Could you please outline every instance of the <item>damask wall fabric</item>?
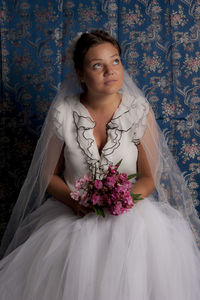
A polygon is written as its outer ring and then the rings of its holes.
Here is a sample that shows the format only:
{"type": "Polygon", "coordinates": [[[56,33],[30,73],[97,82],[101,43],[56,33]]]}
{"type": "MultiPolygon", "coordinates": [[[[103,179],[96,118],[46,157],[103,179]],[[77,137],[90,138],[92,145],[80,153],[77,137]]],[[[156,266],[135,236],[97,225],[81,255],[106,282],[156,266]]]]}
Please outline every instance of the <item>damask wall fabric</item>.
{"type": "Polygon", "coordinates": [[[0,118],[1,134],[1,164],[2,178],[0,184],[0,215],[1,219],[0,230],[2,235],[21,186],[26,175],[41,127],[48,109],[56,93],[57,88],[66,75],[68,67],[66,49],[70,40],[76,36],[78,32],[100,28],[106,30],[119,40],[123,51],[122,57],[124,65],[138,85],[145,93],[153,108],[157,119],[168,141],[169,146],[179,166],[183,173],[193,197],[196,208],[200,213],[200,63],[200,1],[184,0],[120,0],[80,1],[48,0],[39,1],[21,0],[1,0],[0,8],[1,30],[1,73],[2,77],[1,88],[0,118]]]}

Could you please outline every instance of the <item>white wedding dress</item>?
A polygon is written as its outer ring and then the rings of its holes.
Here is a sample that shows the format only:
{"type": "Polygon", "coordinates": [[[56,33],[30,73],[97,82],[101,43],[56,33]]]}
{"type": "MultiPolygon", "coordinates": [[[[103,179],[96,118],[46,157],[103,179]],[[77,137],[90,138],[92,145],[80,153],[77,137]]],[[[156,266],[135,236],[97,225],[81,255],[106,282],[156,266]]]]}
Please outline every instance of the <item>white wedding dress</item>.
{"type": "MultiPolygon", "coordinates": [[[[178,211],[167,204],[158,202],[151,196],[140,201],[128,212],[118,216],[114,216],[105,211],[105,218],[98,216],[94,213],[90,213],[82,218],[75,215],[70,208],[51,197],[27,218],[17,232],[10,247],[16,248],[0,262],[0,300],[196,300],[200,299],[200,255],[189,226],[178,211]],[[33,232],[25,242],[17,238],[25,235],[29,231],[33,232]]],[[[100,156],[93,134],[94,122],[86,109],[76,97],[70,104],[62,103],[55,124],[61,124],[57,129],[57,135],[65,141],[65,166],[64,177],[71,190],[76,179],[90,172],[96,162],[100,174],[106,169],[110,163],[116,163],[123,158],[119,171],[129,174],[136,172],[137,152],[136,142],[144,133],[146,116],[149,110],[149,106],[142,97],[132,105],[128,96],[124,95],[122,101],[107,127],[108,138],[100,156]],[[134,113],[134,124],[132,117],[134,113]]]]}

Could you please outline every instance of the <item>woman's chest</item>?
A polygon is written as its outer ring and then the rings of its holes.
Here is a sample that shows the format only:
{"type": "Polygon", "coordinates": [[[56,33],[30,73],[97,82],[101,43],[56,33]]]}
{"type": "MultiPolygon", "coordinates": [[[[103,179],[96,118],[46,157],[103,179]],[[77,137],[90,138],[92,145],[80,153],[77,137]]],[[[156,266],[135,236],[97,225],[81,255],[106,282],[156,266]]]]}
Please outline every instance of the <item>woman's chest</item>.
{"type": "Polygon", "coordinates": [[[108,138],[107,127],[107,121],[106,123],[103,119],[102,122],[98,121],[97,123],[96,121],[96,125],[93,130],[93,136],[98,150],[101,155],[102,151],[102,150],[106,144],[108,138]]]}
{"type": "Polygon", "coordinates": [[[102,150],[106,144],[106,143],[108,139],[108,130],[107,126],[111,120],[113,115],[113,114],[112,110],[110,113],[109,111],[106,113],[98,114],[94,114],[90,113],[95,124],[95,126],[92,133],[94,139],[98,150],[101,155],[102,150]]]}
{"type": "MultiPolygon", "coordinates": [[[[107,170],[109,165],[118,163],[122,158],[122,163],[119,171],[129,174],[136,172],[137,160],[138,153],[137,148],[132,140],[132,134],[131,130],[124,131],[114,125],[102,123],[96,126],[96,125],[87,123],[87,126],[83,126],[83,122],[79,122],[71,126],[71,130],[67,130],[65,133],[65,141],[66,145],[65,156],[65,164],[69,169],[76,177],[80,177],[91,172],[96,168],[99,174],[102,175],[107,170]]],[[[66,169],[66,175],[68,173],[66,169]]]]}

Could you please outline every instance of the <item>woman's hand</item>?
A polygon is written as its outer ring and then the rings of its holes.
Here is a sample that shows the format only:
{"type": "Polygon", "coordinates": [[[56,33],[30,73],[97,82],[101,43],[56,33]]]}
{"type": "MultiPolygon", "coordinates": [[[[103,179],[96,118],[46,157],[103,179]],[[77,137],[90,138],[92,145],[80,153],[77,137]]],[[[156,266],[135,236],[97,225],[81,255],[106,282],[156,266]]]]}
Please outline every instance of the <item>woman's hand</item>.
{"type": "Polygon", "coordinates": [[[140,194],[142,198],[144,198],[148,196],[154,191],[155,187],[154,179],[153,178],[149,164],[147,159],[146,154],[142,145],[143,144],[140,144],[137,146],[138,150],[138,159],[137,163],[138,167],[138,173],[139,175],[133,187],[132,192],[136,194],[140,194]]]}
{"type": "Polygon", "coordinates": [[[78,216],[83,217],[87,214],[91,212],[94,212],[94,209],[90,206],[86,207],[82,205],[78,202],[73,199],[70,199],[70,204],[68,206],[73,210],[74,214],[78,216]]]}
{"type": "Polygon", "coordinates": [[[54,198],[68,206],[72,209],[75,214],[82,217],[89,213],[90,212],[94,212],[94,209],[91,207],[93,206],[85,207],[70,197],[70,191],[69,187],[60,176],[61,173],[64,167],[64,150],[65,144],[62,149],[60,157],[55,169],[54,173],[51,179],[47,188],[47,192],[53,196],[54,198]]]}

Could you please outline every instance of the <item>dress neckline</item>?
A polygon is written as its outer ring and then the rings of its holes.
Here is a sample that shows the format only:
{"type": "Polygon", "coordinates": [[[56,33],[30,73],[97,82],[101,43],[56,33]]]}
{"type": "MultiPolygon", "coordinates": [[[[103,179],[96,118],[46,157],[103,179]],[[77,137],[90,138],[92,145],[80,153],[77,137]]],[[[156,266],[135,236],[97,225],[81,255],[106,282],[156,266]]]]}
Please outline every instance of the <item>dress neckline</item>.
{"type": "Polygon", "coordinates": [[[108,131],[114,129],[116,124],[115,121],[117,119],[123,114],[129,111],[130,107],[129,102],[130,104],[130,99],[125,95],[127,94],[120,93],[121,97],[121,101],[119,105],[115,111],[110,121],[106,124],[107,132],[107,139],[105,144],[101,150],[100,152],[99,148],[98,148],[96,140],[94,136],[93,130],[96,125],[96,122],[95,122],[87,108],[80,102],[80,94],[76,95],[75,104],[75,110],[81,115],[83,123],[85,124],[80,125],[86,128],[90,131],[90,138],[93,140],[92,145],[93,150],[96,152],[96,157],[98,157],[99,162],[103,157],[110,147],[109,145],[110,143],[110,134],[108,131]]]}
{"type": "MultiPolygon", "coordinates": [[[[96,123],[90,113],[86,106],[80,101],[80,93],[79,95],[79,104],[82,109],[83,107],[83,109],[87,114],[88,116],[94,123],[96,126],[96,123]]],[[[123,99],[123,94],[119,93],[121,95],[121,99],[120,103],[114,112],[112,116],[112,117],[108,123],[107,122],[106,127],[112,120],[112,118],[113,120],[115,116],[117,113],[119,109],[120,111],[120,106],[122,105],[123,99]]]]}
{"type": "Polygon", "coordinates": [[[78,97],[79,99],[79,106],[85,111],[87,115],[90,119],[93,122],[94,126],[91,133],[93,138],[95,147],[97,151],[99,159],[101,159],[103,154],[103,151],[106,147],[108,143],[109,139],[108,128],[109,130],[109,124],[115,119],[118,114],[118,113],[121,109],[121,106],[123,106],[124,98],[122,93],[120,93],[121,97],[121,99],[120,103],[117,108],[114,112],[111,119],[110,120],[106,125],[106,131],[107,137],[106,142],[102,148],[100,149],[98,148],[96,139],[95,138],[94,133],[94,129],[96,125],[96,123],[90,113],[86,106],[80,101],[80,93],[78,97]]]}
{"type": "MultiPolygon", "coordinates": [[[[126,95],[128,94],[120,93],[121,97],[121,102],[118,107],[115,111],[111,119],[107,124],[108,126],[114,120],[118,118],[123,114],[129,110],[130,109],[130,105],[131,99],[126,95]]],[[[83,116],[89,120],[95,125],[96,123],[93,119],[87,108],[80,102],[80,94],[78,94],[74,97],[76,98],[74,102],[75,106],[76,106],[76,110],[80,111],[83,116]]]]}

